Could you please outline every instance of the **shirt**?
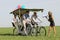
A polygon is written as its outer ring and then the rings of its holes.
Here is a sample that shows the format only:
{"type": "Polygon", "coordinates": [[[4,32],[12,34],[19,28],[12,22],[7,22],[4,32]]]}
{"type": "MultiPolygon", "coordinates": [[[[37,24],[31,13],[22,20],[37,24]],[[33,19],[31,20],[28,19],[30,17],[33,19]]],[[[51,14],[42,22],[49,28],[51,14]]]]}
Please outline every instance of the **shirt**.
{"type": "Polygon", "coordinates": [[[23,17],[25,19],[29,18],[29,14],[24,14],[23,17]]]}
{"type": "Polygon", "coordinates": [[[12,22],[15,23],[19,20],[15,18],[13,18],[12,22]]]}

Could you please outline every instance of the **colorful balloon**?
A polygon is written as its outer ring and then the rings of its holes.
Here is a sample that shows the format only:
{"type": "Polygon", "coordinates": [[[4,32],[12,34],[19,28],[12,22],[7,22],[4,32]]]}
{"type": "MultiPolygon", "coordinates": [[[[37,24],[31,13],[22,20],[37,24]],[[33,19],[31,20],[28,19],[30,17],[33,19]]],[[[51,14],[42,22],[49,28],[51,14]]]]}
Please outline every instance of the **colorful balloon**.
{"type": "Polygon", "coordinates": [[[21,7],[21,5],[18,5],[18,9],[22,8],[21,7]]]}
{"type": "Polygon", "coordinates": [[[25,7],[25,5],[23,5],[20,7],[24,9],[25,7]]]}

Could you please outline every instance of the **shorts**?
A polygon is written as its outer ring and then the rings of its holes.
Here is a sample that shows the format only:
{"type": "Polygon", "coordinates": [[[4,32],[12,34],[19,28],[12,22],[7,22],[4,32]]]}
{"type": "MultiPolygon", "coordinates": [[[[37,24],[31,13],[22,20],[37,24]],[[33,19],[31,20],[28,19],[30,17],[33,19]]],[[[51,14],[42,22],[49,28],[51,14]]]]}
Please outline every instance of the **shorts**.
{"type": "Polygon", "coordinates": [[[12,22],[13,27],[15,27],[14,23],[12,22]]]}
{"type": "Polygon", "coordinates": [[[54,22],[50,22],[50,26],[53,27],[55,26],[55,23],[54,22]]]}

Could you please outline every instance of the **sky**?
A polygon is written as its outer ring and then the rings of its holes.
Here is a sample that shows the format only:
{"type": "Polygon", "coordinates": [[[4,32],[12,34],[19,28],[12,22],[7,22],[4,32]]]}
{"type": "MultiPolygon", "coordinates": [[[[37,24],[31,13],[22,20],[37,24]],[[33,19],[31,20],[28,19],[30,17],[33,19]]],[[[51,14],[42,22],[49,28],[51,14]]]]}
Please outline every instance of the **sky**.
{"type": "MultiPolygon", "coordinates": [[[[53,13],[54,19],[56,26],[60,26],[60,17],[59,19],[60,15],[60,0],[0,0],[0,27],[12,27],[11,20],[12,22],[13,15],[12,14],[8,14],[11,12],[16,9],[17,9],[17,6],[20,5],[25,5],[25,8],[39,8],[40,10],[40,8],[44,9],[44,12],[42,13],[40,12],[42,14],[38,14],[38,16],[41,16],[45,14],[46,16],[47,14],[47,12],[50,11],[53,13]]],[[[45,24],[42,25],[49,25],[49,23],[45,18],[44,20],[45,24]]],[[[39,13],[39,12],[38,12],[38,13],[39,13]]]]}

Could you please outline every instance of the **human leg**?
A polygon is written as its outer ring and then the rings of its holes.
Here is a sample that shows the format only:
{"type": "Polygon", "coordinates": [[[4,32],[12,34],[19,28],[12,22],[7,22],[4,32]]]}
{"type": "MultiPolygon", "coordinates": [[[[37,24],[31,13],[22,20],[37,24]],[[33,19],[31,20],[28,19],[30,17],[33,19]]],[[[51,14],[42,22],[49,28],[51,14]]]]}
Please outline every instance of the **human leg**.
{"type": "Polygon", "coordinates": [[[27,21],[23,20],[24,30],[24,31],[27,36],[26,27],[26,22],[27,21]]]}
{"type": "Polygon", "coordinates": [[[57,28],[53,27],[54,34],[54,38],[56,35],[56,29],[57,28]]]}
{"type": "Polygon", "coordinates": [[[50,33],[52,29],[52,27],[49,27],[48,32],[48,38],[50,35],[50,33]]]}

